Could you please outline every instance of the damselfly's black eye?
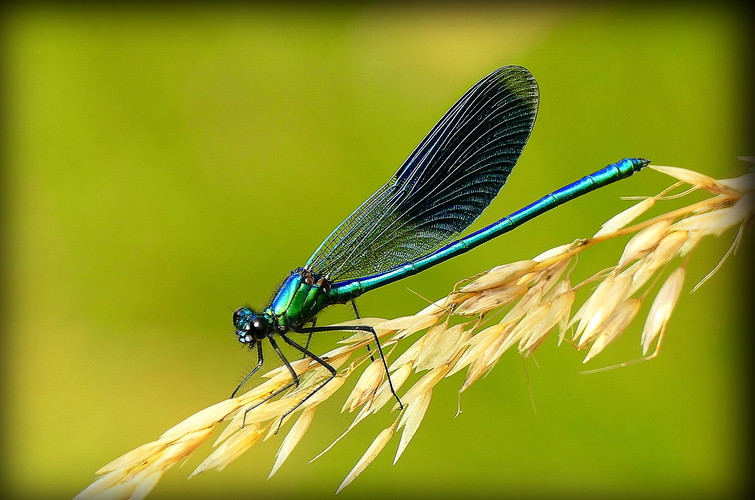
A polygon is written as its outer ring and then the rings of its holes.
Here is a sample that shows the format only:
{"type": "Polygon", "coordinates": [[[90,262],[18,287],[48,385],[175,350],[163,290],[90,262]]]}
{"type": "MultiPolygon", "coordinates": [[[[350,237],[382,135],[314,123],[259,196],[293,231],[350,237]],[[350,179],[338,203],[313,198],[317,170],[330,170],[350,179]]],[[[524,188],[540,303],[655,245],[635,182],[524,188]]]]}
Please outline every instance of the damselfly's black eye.
{"type": "Polygon", "coordinates": [[[254,336],[255,340],[262,340],[267,337],[269,328],[269,324],[265,317],[261,316],[254,316],[250,324],[250,333],[254,336]]]}

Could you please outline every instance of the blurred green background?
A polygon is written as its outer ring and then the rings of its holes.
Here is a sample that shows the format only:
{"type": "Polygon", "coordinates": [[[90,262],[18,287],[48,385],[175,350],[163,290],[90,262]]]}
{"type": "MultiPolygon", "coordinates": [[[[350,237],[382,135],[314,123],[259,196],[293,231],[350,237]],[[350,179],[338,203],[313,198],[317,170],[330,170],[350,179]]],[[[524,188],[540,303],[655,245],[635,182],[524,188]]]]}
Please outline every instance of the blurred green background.
{"type": "MultiPolygon", "coordinates": [[[[122,453],[153,439],[186,416],[227,396],[254,359],[234,341],[230,312],[244,303],[262,307],[289,270],[303,264],[319,243],[345,216],[385,182],[448,107],[483,75],[504,64],[526,65],[540,82],[542,103],[533,136],[504,191],[474,227],[489,223],[544,194],[625,156],[638,156],[724,178],[745,173],[741,109],[743,28],[739,13],[724,7],[580,6],[544,3],[537,6],[391,6],[112,8],[8,8],[4,21],[6,277],[3,359],[5,488],[14,498],[69,498],[92,482],[94,471],[122,453]]],[[[506,354],[490,375],[463,394],[461,416],[454,418],[462,373],[440,384],[422,427],[399,462],[391,466],[397,438],[340,497],[635,496],[725,496],[738,492],[744,477],[743,276],[743,250],[696,294],[684,293],[658,360],[596,375],[579,375],[584,354],[550,340],[524,368],[514,351],[506,354]]],[[[338,414],[346,390],[322,409],[296,452],[273,478],[266,481],[280,437],[258,445],[223,471],[185,478],[211,450],[203,445],[182,469],[170,469],[151,498],[330,497],[379,430],[394,418],[382,412],[312,465],[306,463],[345,429],[353,416],[338,414]]],[[[630,204],[619,196],[655,194],[672,181],[648,170],[536,219],[513,233],[417,276],[368,294],[358,302],[364,316],[392,317],[417,312],[426,303],[409,289],[435,300],[462,278],[594,233],[602,222],[630,204]]],[[[688,267],[687,290],[715,266],[733,238],[728,235],[703,244],[688,267]]],[[[587,368],[639,358],[640,321],[587,368]]],[[[593,272],[616,261],[623,242],[587,253],[579,264],[593,272]]],[[[328,310],[319,324],[351,318],[348,308],[328,310]]],[[[340,334],[316,337],[315,352],[331,350],[340,334]]]]}

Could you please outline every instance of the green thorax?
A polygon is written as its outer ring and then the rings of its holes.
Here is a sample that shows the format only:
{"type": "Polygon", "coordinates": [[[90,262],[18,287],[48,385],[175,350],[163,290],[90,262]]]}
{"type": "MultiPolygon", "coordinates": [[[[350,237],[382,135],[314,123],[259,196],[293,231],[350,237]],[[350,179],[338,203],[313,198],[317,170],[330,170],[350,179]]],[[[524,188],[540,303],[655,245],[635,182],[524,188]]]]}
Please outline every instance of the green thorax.
{"type": "Polygon", "coordinates": [[[263,313],[270,318],[275,329],[282,331],[297,330],[313,319],[321,310],[328,306],[342,301],[331,296],[331,287],[329,282],[323,278],[317,276],[302,268],[296,268],[280,286],[271,304],[263,313]]]}

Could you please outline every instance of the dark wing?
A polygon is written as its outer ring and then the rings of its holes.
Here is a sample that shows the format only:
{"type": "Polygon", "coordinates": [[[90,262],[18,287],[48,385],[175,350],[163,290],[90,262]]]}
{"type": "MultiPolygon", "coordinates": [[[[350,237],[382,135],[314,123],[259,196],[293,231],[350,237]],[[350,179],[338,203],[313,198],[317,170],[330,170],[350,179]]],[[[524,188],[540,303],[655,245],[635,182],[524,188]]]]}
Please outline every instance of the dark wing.
{"type": "Polygon", "coordinates": [[[493,72],[481,80],[461,97],[432,129],[392,178],[337,227],[315,252],[305,266],[315,274],[326,276],[333,283],[378,274],[431,253],[464,231],[482,212],[497,195],[517,161],[528,139],[536,117],[539,100],[538,86],[533,76],[527,69],[517,66],[506,66],[493,72]]]}

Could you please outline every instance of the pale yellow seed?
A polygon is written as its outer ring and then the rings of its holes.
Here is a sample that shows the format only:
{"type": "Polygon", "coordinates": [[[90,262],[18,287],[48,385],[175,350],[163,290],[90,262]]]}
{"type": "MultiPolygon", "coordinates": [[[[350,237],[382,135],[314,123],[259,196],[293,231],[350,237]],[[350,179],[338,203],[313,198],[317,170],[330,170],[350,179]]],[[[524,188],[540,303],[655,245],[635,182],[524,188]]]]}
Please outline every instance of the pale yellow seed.
{"type": "MultiPolygon", "coordinates": [[[[450,369],[455,366],[464,353],[468,350],[468,346],[467,342],[475,335],[475,327],[463,331],[454,344],[450,346],[444,353],[440,354],[434,359],[437,361],[437,365],[445,365],[450,369]]],[[[453,375],[447,372],[446,377],[453,375]]]]}
{"type": "MultiPolygon", "coordinates": [[[[348,325],[357,326],[370,326],[374,328],[380,337],[381,332],[377,331],[378,326],[387,323],[387,320],[380,318],[363,318],[354,320],[341,323],[337,326],[344,326],[348,325]]],[[[345,339],[338,341],[339,344],[353,344],[363,342],[368,342],[374,339],[371,332],[359,331],[345,339]]],[[[389,329],[386,329],[382,332],[388,333],[389,329]]]]}
{"type": "Polygon", "coordinates": [[[424,336],[416,341],[394,361],[389,365],[389,373],[399,369],[402,366],[408,364],[414,364],[420,352],[420,350],[424,336]]]}
{"type": "MultiPolygon", "coordinates": [[[[290,373],[288,368],[284,365],[267,372],[261,376],[264,378],[269,378],[269,382],[271,383],[278,379],[284,380],[290,380],[290,373]]],[[[309,358],[296,360],[290,363],[291,368],[299,375],[305,372],[306,370],[313,361],[309,358]]],[[[248,394],[253,392],[257,393],[262,386],[252,389],[248,394]]]]}
{"type": "Polygon", "coordinates": [[[604,323],[598,336],[582,362],[585,363],[592,359],[621,334],[631,322],[641,307],[642,299],[631,299],[618,306],[609,318],[604,323]]]}
{"type": "MultiPolygon", "coordinates": [[[[406,328],[400,329],[391,339],[391,341],[395,341],[406,338],[415,333],[434,326],[438,321],[440,317],[432,316],[420,316],[414,324],[412,324],[406,328]]],[[[381,326],[378,326],[374,328],[380,337],[381,326]]]]}
{"type": "Polygon", "coordinates": [[[161,477],[162,476],[162,472],[152,470],[148,471],[145,469],[135,474],[131,474],[123,483],[119,484],[100,495],[93,498],[96,500],[109,500],[119,498],[132,500],[130,499],[139,484],[141,480],[149,481],[149,476],[155,477],[157,475],[161,477]]]}
{"type": "Polygon", "coordinates": [[[373,339],[373,336],[371,332],[359,331],[345,339],[337,341],[338,344],[347,344],[351,345],[361,343],[367,343],[373,339]]]}
{"type": "Polygon", "coordinates": [[[530,288],[527,292],[509,311],[499,323],[510,323],[516,321],[522,317],[533,307],[540,302],[541,299],[544,292],[544,282],[538,282],[530,288]]]}
{"type": "Polygon", "coordinates": [[[215,469],[219,471],[223,469],[231,462],[250,448],[261,438],[262,434],[258,424],[253,424],[243,428],[228,438],[192,472],[191,477],[207,470],[215,469]]]}
{"type": "Polygon", "coordinates": [[[356,384],[344,403],[341,412],[346,411],[352,412],[356,408],[360,406],[368,399],[373,396],[375,392],[381,383],[384,376],[384,368],[382,359],[378,358],[373,361],[369,365],[363,372],[356,384]]]}
{"type": "Polygon", "coordinates": [[[590,318],[599,307],[605,294],[614,284],[617,277],[616,273],[610,273],[600,283],[572,318],[569,324],[571,326],[579,321],[578,327],[574,334],[574,340],[579,337],[587,324],[586,318],[590,318]]]}
{"type": "Polygon", "coordinates": [[[715,193],[719,192],[715,189],[716,183],[715,179],[703,174],[690,170],[677,167],[663,166],[650,165],[650,168],[692,185],[715,193]]]}
{"type": "Polygon", "coordinates": [[[373,327],[390,321],[383,318],[378,318],[366,317],[350,320],[344,321],[328,326],[335,331],[342,331],[347,333],[351,333],[350,329],[339,330],[339,327],[365,326],[369,326],[373,327]]]}
{"type": "MultiPolygon", "coordinates": [[[[569,325],[570,315],[574,300],[572,302],[566,309],[564,313],[560,318],[557,324],[559,333],[558,334],[558,346],[560,346],[564,339],[569,325]]],[[[576,299],[576,290],[572,289],[570,281],[567,279],[562,282],[567,291],[561,292],[563,293],[572,292],[574,295],[574,299],[576,299]]]]}
{"type": "Polygon", "coordinates": [[[265,421],[276,417],[280,415],[290,408],[292,404],[290,400],[285,399],[275,400],[276,401],[271,400],[252,409],[246,414],[244,407],[240,410],[238,415],[234,417],[234,421],[238,420],[240,425],[243,421],[243,426],[245,427],[250,424],[265,421]]]}
{"type": "Polygon", "coordinates": [[[640,261],[640,263],[634,271],[632,278],[632,286],[629,293],[631,294],[636,291],[653,276],[658,269],[672,260],[681,249],[689,234],[685,231],[672,231],[664,237],[655,249],[640,261]]]}
{"type": "Polygon", "coordinates": [[[101,493],[105,491],[111,492],[109,491],[123,481],[128,475],[130,471],[129,469],[116,469],[98,478],[84,490],[74,497],[74,500],[82,500],[94,498],[101,493]]]}
{"type": "Polygon", "coordinates": [[[452,375],[471,363],[475,360],[495,342],[507,327],[505,324],[497,324],[483,330],[475,335],[466,342],[468,348],[449,372],[449,375],[452,375]]]}
{"type": "Polygon", "coordinates": [[[578,330],[585,324],[577,343],[578,348],[584,348],[603,328],[603,323],[609,318],[620,303],[625,300],[629,293],[632,282],[631,276],[620,275],[613,281],[612,286],[605,288],[602,292],[601,300],[597,303],[595,308],[590,315],[585,315],[581,320],[578,330]]]}
{"type": "Polygon", "coordinates": [[[542,298],[543,302],[548,301],[552,301],[557,297],[571,290],[571,284],[568,279],[564,279],[557,282],[555,286],[548,291],[542,298]]]}
{"type": "MultiPolygon", "coordinates": [[[[290,384],[291,382],[291,375],[287,372],[285,377],[283,374],[274,377],[268,381],[261,384],[248,392],[241,395],[236,398],[240,404],[246,406],[257,403],[267,398],[277,391],[290,384]]],[[[298,370],[300,375],[306,370],[298,370]]]]}
{"type": "Polygon", "coordinates": [[[447,323],[441,323],[431,328],[415,343],[419,343],[416,356],[413,356],[411,360],[416,367],[422,360],[446,331],[447,327],[447,323]]]}
{"type": "Polygon", "coordinates": [[[720,235],[728,229],[735,225],[740,224],[752,213],[753,205],[755,201],[755,193],[748,193],[738,200],[733,206],[694,216],[684,219],[673,226],[677,230],[699,230],[707,234],[711,234],[720,235]]]}
{"type": "Polygon", "coordinates": [[[298,409],[303,410],[316,405],[326,400],[344,384],[348,374],[340,374],[333,378],[323,387],[319,390],[311,397],[304,402],[298,409]]]}
{"type": "Polygon", "coordinates": [[[679,251],[679,256],[684,257],[694,250],[705,235],[702,231],[690,231],[686,240],[682,245],[679,251]]]}
{"type": "Polygon", "coordinates": [[[136,486],[129,498],[129,500],[141,500],[147,496],[155,487],[162,477],[164,471],[158,471],[140,478],[135,482],[136,486]]]}
{"type": "Polygon", "coordinates": [[[213,428],[209,428],[201,429],[187,434],[183,436],[178,440],[170,444],[154,461],[148,465],[155,470],[164,470],[172,466],[177,462],[187,457],[211,435],[213,428]]]}
{"type": "Polygon", "coordinates": [[[688,234],[686,231],[677,230],[670,233],[663,238],[657,246],[650,257],[653,260],[657,260],[660,266],[670,261],[678,252],[687,238],[688,234]]]}
{"type": "Polygon", "coordinates": [[[96,475],[102,475],[121,469],[133,466],[154,455],[161,450],[173,440],[169,439],[159,439],[136,448],[110,462],[95,472],[96,475]]]}
{"type": "MultiPolygon", "coordinates": [[[[330,325],[335,331],[339,331],[338,328],[340,327],[363,326],[369,326],[373,327],[383,323],[389,321],[383,318],[374,318],[366,317],[357,319],[340,322],[334,325],[330,325]]],[[[340,330],[345,332],[349,332],[351,330],[340,330]]]]}
{"type": "MultiPolygon", "coordinates": [[[[147,467],[135,472],[131,472],[120,484],[117,484],[107,490],[96,495],[85,497],[98,500],[107,499],[129,499],[134,498],[136,494],[143,496],[147,494],[155,486],[157,481],[162,477],[163,471],[152,469],[147,467]],[[143,482],[145,484],[140,489],[143,482]]],[[[77,496],[77,499],[83,497],[77,496]]]]}
{"type": "Polygon", "coordinates": [[[673,271],[669,276],[660,289],[650,309],[642,332],[641,343],[643,355],[646,355],[654,341],[664,331],[674,309],[682,289],[685,276],[685,271],[682,266],[673,271]]]}
{"type": "MultiPolygon", "coordinates": [[[[549,264],[534,272],[524,276],[519,280],[519,284],[526,284],[535,290],[530,293],[539,294],[538,300],[546,301],[548,296],[554,296],[551,290],[555,284],[559,282],[566,269],[572,261],[572,256],[568,256],[555,259],[551,259],[549,264]]],[[[530,306],[534,304],[533,301],[530,306]]]]}
{"type": "Polygon", "coordinates": [[[651,197],[645,199],[621,212],[610,219],[602,225],[600,230],[592,237],[595,238],[609,234],[623,228],[631,222],[651,208],[655,203],[656,199],[651,197]]]}
{"type": "MultiPolygon", "coordinates": [[[[368,403],[367,408],[373,413],[375,413],[391,399],[395,397],[394,396],[386,379],[376,393],[375,398],[368,403]]],[[[399,391],[413,370],[413,365],[409,363],[410,364],[404,364],[391,374],[391,381],[395,391],[399,391]]]]}
{"type": "Polygon", "coordinates": [[[516,280],[534,268],[538,264],[533,260],[524,260],[496,267],[492,269],[473,282],[461,288],[461,292],[475,292],[498,287],[503,284],[516,280]]]}
{"type": "Polygon", "coordinates": [[[276,460],[267,479],[271,478],[279,468],[285,461],[293,450],[298,444],[303,436],[306,432],[314,417],[316,411],[316,407],[311,407],[303,412],[292,427],[284,439],[276,455],[276,460]]]}
{"type": "Polygon", "coordinates": [[[450,369],[446,366],[440,366],[435,368],[426,374],[410,388],[402,398],[402,402],[408,404],[422,396],[425,392],[432,390],[432,387],[440,381],[450,369]]]}
{"type": "Polygon", "coordinates": [[[420,371],[444,364],[455,355],[461,343],[467,340],[472,332],[466,332],[463,323],[452,327],[444,331],[435,341],[432,345],[427,345],[418,358],[415,367],[416,371],[420,371]]]}
{"type": "Polygon", "coordinates": [[[325,380],[331,378],[331,372],[321,365],[306,373],[300,380],[298,387],[294,387],[286,396],[287,398],[294,399],[303,394],[307,394],[318,385],[322,383],[325,380]]]}
{"type": "Polygon", "coordinates": [[[442,317],[448,312],[448,308],[454,304],[453,297],[454,293],[439,300],[428,306],[414,316],[425,316],[442,317]]]}
{"type": "Polygon", "coordinates": [[[421,394],[417,399],[411,401],[402,416],[399,424],[399,428],[403,427],[403,431],[393,463],[395,464],[403,453],[416,432],[423,419],[430,402],[432,394],[432,390],[428,389],[421,394]]]}
{"type": "MultiPolygon", "coordinates": [[[[349,360],[355,349],[353,345],[347,345],[332,350],[320,356],[323,359],[332,367],[337,369],[349,360]]],[[[320,363],[313,362],[311,371],[320,371],[329,373],[320,363]]]]}
{"type": "Polygon", "coordinates": [[[721,194],[704,201],[706,202],[699,204],[689,213],[694,214],[700,214],[710,212],[721,208],[725,208],[731,206],[732,196],[721,194]]]}
{"type": "Polygon", "coordinates": [[[162,434],[160,438],[169,439],[176,439],[190,431],[211,426],[220,421],[238,409],[240,405],[236,398],[222,401],[203,410],[191,416],[162,434]]]}
{"type": "Polygon", "coordinates": [[[719,234],[734,225],[739,223],[741,219],[731,206],[702,214],[688,217],[675,224],[673,228],[677,229],[691,231],[696,231],[706,235],[713,234],[719,234]]]}
{"type": "Polygon", "coordinates": [[[531,333],[523,339],[524,345],[519,348],[520,352],[528,354],[534,351],[542,342],[550,331],[560,322],[567,320],[573,303],[576,297],[576,292],[571,290],[558,295],[550,304],[547,315],[537,324],[533,327],[531,333]]]}
{"type": "Polygon", "coordinates": [[[130,475],[123,483],[118,484],[93,498],[97,500],[125,499],[129,499],[134,492],[139,480],[147,476],[142,472],[138,474],[130,475]]]}
{"type": "Polygon", "coordinates": [[[523,296],[529,289],[526,285],[510,284],[501,288],[493,290],[488,290],[466,301],[457,308],[453,313],[461,315],[474,315],[490,311],[496,308],[514,301],[523,296]]]}
{"type": "Polygon", "coordinates": [[[480,357],[478,361],[482,363],[486,371],[493,367],[498,361],[503,354],[512,345],[507,342],[518,323],[517,322],[513,322],[506,325],[506,326],[499,336],[497,341],[490,346],[480,357]]]}
{"type": "Polygon", "coordinates": [[[212,447],[216,447],[226,439],[232,435],[236,432],[241,429],[242,420],[240,415],[238,413],[225,427],[212,445],[212,447]]]}
{"type": "Polygon", "coordinates": [[[619,260],[619,266],[624,266],[629,262],[643,256],[658,245],[662,238],[666,235],[671,224],[670,220],[661,220],[642,230],[635,234],[626,245],[622,254],[619,260]]]}
{"type": "Polygon", "coordinates": [[[509,348],[517,342],[524,339],[531,331],[547,314],[550,307],[550,303],[540,303],[531,308],[523,318],[519,321],[514,329],[504,342],[501,348],[504,351],[509,348]]]}
{"type": "Polygon", "coordinates": [[[418,323],[422,321],[415,316],[405,316],[383,322],[376,325],[376,331],[378,328],[385,331],[389,330],[393,330],[397,331],[412,328],[418,323]]]}
{"type": "Polygon", "coordinates": [[[554,262],[547,268],[543,270],[543,274],[538,279],[541,283],[544,296],[543,297],[543,301],[548,299],[545,299],[553,286],[558,282],[572,260],[572,258],[568,257],[554,262]]]}
{"type": "MultiPolygon", "coordinates": [[[[615,271],[602,277],[602,281],[596,287],[592,294],[584,301],[582,305],[569,321],[566,327],[569,327],[582,321],[585,316],[591,316],[600,304],[603,295],[607,289],[610,289],[618,275],[615,271]]],[[[572,338],[576,340],[581,334],[586,323],[583,323],[582,329],[574,331],[572,338]]]]}
{"type": "Polygon", "coordinates": [[[727,179],[722,179],[716,180],[716,184],[732,190],[737,193],[745,193],[755,191],[755,172],[752,172],[735,178],[727,179]]]}
{"type": "MultiPolygon", "coordinates": [[[[274,437],[276,437],[282,427],[293,417],[295,413],[293,412],[284,417],[280,417],[276,418],[272,424],[267,427],[267,431],[261,440],[264,442],[274,437]]],[[[292,403],[291,408],[296,404],[292,403]]]]}
{"type": "Polygon", "coordinates": [[[366,468],[377,456],[383,449],[390,440],[394,432],[394,426],[392,426],[382,430],[368,448],[364,454],[346,477],[337,490],[336,495],[347,486],[366,469],[366,468]]]}
{"type": "Polygon", "coordinates": [[[458,392],[462,392],[483,375],[496,364],[505,351],[504,344],[516,325],[516,323],[511,323],[506,325],[504,329],[498,337],[495,342],[474,361],[470,367],[464,382],[458,392]]]}
{"type": "Polygon", "coordinates": [[[573,249],[574,243],[569,243],[555,247],[540,254],[531,260],[541,263],[559,256],[568,252],[573,249]]]}
{"type": "Polygon", "coordinates": [[[629,294],[632,295],[644,285],[653,275],[657,269],[653,260],[646,257],[641,259],[620,274],[631,276],[632,280],[632,285],[629,294]]]}
{"type": "Polygon", "coordinates": [[[537,269],[526,274],[521,277],[517,282],[517,284],[530,286],[538,281],[543,275],[543,268],[537,269]]]}

